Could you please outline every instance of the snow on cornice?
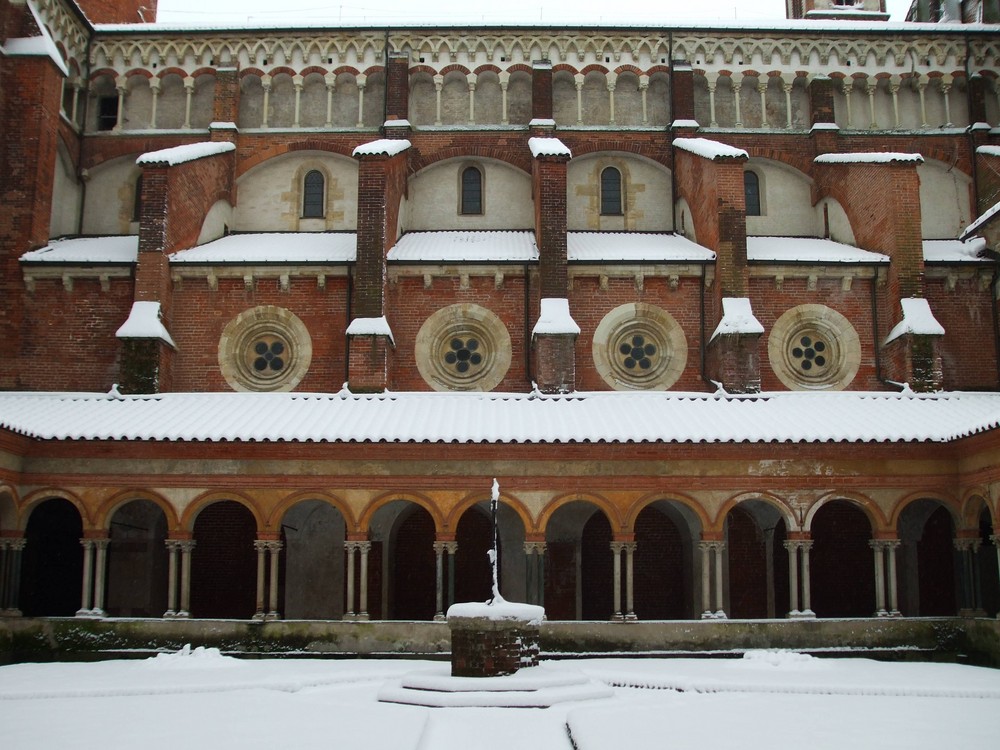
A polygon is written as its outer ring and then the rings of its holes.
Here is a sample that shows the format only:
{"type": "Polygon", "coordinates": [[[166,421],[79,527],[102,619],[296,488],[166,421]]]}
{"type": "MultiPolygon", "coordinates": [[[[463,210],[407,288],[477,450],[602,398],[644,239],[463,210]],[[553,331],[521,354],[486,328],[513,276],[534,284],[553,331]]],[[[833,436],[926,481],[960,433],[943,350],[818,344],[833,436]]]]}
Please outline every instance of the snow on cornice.
{"type": "Polygon", "coordinates": [[[888,256],[823,238],[759,236],[747,237],[747,255],[748,261],[759,263],[793,263],[840,264],[844,263],[885,264],[891,262],[888,256]]]}
{"type": "Polygon", "coordinates": [[[558,138],[550,137],[533,137],[528,139],[528,145],[533,157],[535,158],[551,156],[572,158],[571,150],[558,138]]]}
{"type": "Polygon", "coordinates": [[[941,336],[945,334],[945,329],[935,318],[927,300],[922,298],[905,298],[900,300],[902,311],[902,319],[890,332],[883,343],[884,345],[906,334],[941,336]]]}
{"type": "Polygon", "coordinates": [[[982,256],[986,249],[986,241],[982,238],[974,238],[966,241],[954,239],[938,240],[923,240],[923,253],[925,262],[934,263],[989,263],[993,262],[991,258],[982,256]]]}
{"type": "Polygon", "coordinates": [[[28,2],[27,6],[39,31],[39,36],[16,38],[8,38],[0,47],[0,54],[12,57],[48,57],[58,68],[64,76],[69,76],[69,71],[55,43],[39,15],[34,2],[28,2]]]}
{"type": "Polygon", "coordinates": [[[23,263],[95,264],[131,264],[136,262],[138,250],[138,235],[123,235],[122,236],[84,237],[51,240],[47,246],[24,254],[19,259],[23,263]]]}
{"type": "Polygon", "coordinates": [[[541,298],[540,303],[540,314],[532,332],[532,337],[539,335],[579,335],[581,331],[580,327],[571,316],[568,299],[564,298],[541,298]]]}
{"type": "Polygon", "coordinates": [[[924,161],[922,155],[915,153],[889,152],[860,152],[856,153],[839,153],[823,154],[815,157],[814,163],[821,164],[877,163],[902,163],[911,162],[920,163],[924,161]]]}
{"type": "Polygon", "coordinates": [[[714,340],[717,336],[730,335],[759,335],[765,333],[762,325],[752,312],[751,304],[749,298],[722,298],[723,315],[710,340],[714,340]]]}
{"type": "Polygon", "coordinates": [[[154,301],[135,301],[132,305],[129,316],[125,322],[116,332],[116,337],[128,339],[157,339],[163,341],[172,347],[177,348],[162,322],[160,302],[154,301]]]}
{"type": "Polygon", "coordinates": [[[964,240],[977,232],[988,222],[1000,212],[1000,202],[997,202],[981,215],[967,227],[965,229],[960,236],[960,239],[964,240]]]}
{"type": "Polygon", "coordinates": [[[107,394],[0,392],[0,428],[41,440],[383,443],[726,443],[795,443],[948,442],[1000,427],[1000,393],[960,392],[929,394],[874,392],[778,392],[750,395],[667,392],[602,392],[546,396],[535,393],[418,392],[353,395],[346,390],[336,394],[280,393],[173,393],[139,396],[107,394]]]}
{"type": "Polygon", "coordinates": [[[429,231],[425,232],[410,232],[402,235],[387,255],[387,261],[403,263],[477,263],[492,262],[525,263],[537,261],[539,256],[533,231],[429,231]]]}
{"type": "Polygon", "coordinates": [[[182,250],[169,255],[170,264],[263,264],[334,263],[348,263],[356,260],[357,235],[353,232],[290,232],[286,233],[260,233],[232,234],[193,248],[182,250]]]}
{"type": "Polygon", "coordinates": [[[399,154],[411,147],[411,142],[407,139],[379,139],[368,143],[357,146],[353,151],[353,156],[357,157],[366,156],[379,156],[383,155],[391,157],[399,154]]]}
{"type": "Polygon", "coordinates": [[[674,145],[683,150],[710,160],[729,159],[749,159],[748,152],[742,149],[736,148],[720,142],[704,138],[678,138],[673,141],[674,145]]]}
{"type": "Polygon", "coordinates": [[[394,343],[393,333],[385,316],[379,317],[361,317],[353,319],[348,326],[346,332],[348,336],[384,336],[394,343]]]}
{"type": "Polygon", "coordinates": [[[169,166],[173,166],[192,161],[233,151],[236,149],[235,144],[228,142],[199,142],[145,153],[136,159],[136,165],[154,165],[165,164],[169,166]]]}

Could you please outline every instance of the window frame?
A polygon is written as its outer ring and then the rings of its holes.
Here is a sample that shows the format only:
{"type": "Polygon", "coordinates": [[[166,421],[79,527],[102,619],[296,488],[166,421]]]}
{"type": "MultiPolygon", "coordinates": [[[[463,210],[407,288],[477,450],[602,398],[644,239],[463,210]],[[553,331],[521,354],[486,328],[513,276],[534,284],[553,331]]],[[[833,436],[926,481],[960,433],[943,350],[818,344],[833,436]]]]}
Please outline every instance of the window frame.
{"type": "Polygon", "coordinates": [[[600,216],[624,216],[624,203],[623,176],[621,170],[617,167],[609,165],[601,169],[599,177],[599,192],[600,216]],[[606,180],[606,176],[614,172],[614,185],[610,185],[606,180]],[[614,188],[609,191],[609,187],[614,188]]]}
{"type": "Polygon", "coordinates": [[[751,217],[765,216],[763,196],[763,180],[759,172],[751,169],[745,169],[743,174],[745,207],[746,216],[751,217]],[[751,203],[750,199],[751,195],[751,180],[753,183],[752,187],[755,200],[755,210],[751,211],[751,203]]]}
{"type": "Polygon", "coordinates": [[[131,222],[136,223],[141,221],[142,207],[142,190],[143,176],[140,171],[133,184],[133,191],[134,189],[131,222]]]}
{"type": "Polygon", "coordinates": [[[484,185],[484,172],[478,165],[467,165],[462,167],[459,174],[459,214],[463,216],[481,216],[485,214],[484,185]],[[467,185],[466,176],[473,172],[477,175],[476,185],[467,185]],[[470,192],[474,187],[476,195],[470,192]]]}
{"type": "Polygon", "coordinates": [[[322,170],[313,168],[306,171],[302,179],[301,219],[324,219],[326,215],[326,192],[327,178],[322,170]],[[310,178],[315,174],[319,180],[318,190],[319,196],[315,195],[316,185],[310,186],[310,178]]]}

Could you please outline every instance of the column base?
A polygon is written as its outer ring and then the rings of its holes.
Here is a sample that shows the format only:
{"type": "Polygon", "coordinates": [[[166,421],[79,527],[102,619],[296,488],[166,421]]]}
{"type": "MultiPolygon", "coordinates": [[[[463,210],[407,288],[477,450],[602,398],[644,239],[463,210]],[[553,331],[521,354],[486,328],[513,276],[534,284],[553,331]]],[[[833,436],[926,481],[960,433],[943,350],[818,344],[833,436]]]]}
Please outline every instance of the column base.
{"type": "Polygon", "coordinates": [[[630,612],[625,615],[625,621],[631,622],[638,621],[638,619],[635,613],[634,612],[630,612]]]}
{"type": "Polygon", "coordinates": [[[261,611],[257,611],[250,620],[260,622],[264,621],[265,617],[265,613],[261,611]]]}
{"type": "Polygon", "coordinates": [[[981,608],[963,608],[958,611],[958,616],[969,618],[977,618],[986,616],[986,612],[981,608]]]}
{"type": "Polygon", "coordinates": [[[354,612],[347,612],[342,615],[342,621],[354,621],[357,617],[354,612]]]}
{"type": "Polygon", "coordinates": [[[366,612],[361,612],[357,614],[356,619],[359,621],[368,621],[369,619],[369,614],[366,612]]]}
{"type": "Polygon", "coordinates": [[[190,619],[191,615],[189,611],[183,610],[179,610],[174,617],[177,619],[190,619]]]}
{"type": "Polygon", "coordinates": [[[89,619],[99,619],[105,617],[105,612],[100,609],[85,609],[81,608],[75,613],[75,617],[89,619]]]}
{"type": "Polygon", "coordinates": [[[0,617],[23,617],[23,612],[16,608],[8,608],[6,609],[0,610],[0,617]]]}
{"type": "Polygon", "coordinates": [[[787,615],[787,619],[815,619],[816,617],[815,613],[811,610],[792,610],[787,615]]]}
{"type": "Polygon", "coordinates": [[[702,620],[721,620],[728,619],[726,613],[722,610],[720,610],[713,612],[709,610],[705,610],[700,616],[702,620]]]}
{"type": "Polygon", "coordinates": [[[446,618],[444,614],[440,612],[439,612],[434,615],[433,620],[437,622],[447,621],[446,620],[446,618]]]}
{"type": "Polygon", "coordinates": [[[171,619],[176,617],[176,613],[173,609],[169,609],[162,614],[162,619],[171,619]]]}
{"type": "Polygon", "coordinates": [[[267,613],[264,617],[264,621],[273,621],[282,619],[281,614],[275,611],[267,613]]]}
{"type": "Polygon", "coordinates": [[[618,612],[613,615],[610,619],[610,621],[615,622],[624,622],[625,618],[622,613],[618,612]]]}
{"type": "Polygon", "coordinates": [[[875,617],[880,618],[884,618],[889,616],[889,612],[884,609],[878,609],[874,614],[875,617]]]}

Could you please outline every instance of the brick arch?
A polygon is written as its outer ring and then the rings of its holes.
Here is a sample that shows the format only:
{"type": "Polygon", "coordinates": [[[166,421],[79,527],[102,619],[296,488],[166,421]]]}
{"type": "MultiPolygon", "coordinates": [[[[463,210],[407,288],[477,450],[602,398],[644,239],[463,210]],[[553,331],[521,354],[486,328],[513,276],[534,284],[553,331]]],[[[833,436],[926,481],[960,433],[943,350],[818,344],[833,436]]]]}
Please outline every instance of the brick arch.
{"type": "Polygon", "coordinates": [[[752,166],[755,159],[764,159],[795,170],[810,183],[810,187],[815,188],[815,181],[811,173],[812,161],[813,157],[808,154],[798,154],[768,146],[762,146],[751,144],[745,148],[751,158],[746,165],[752,166]]]}
{"type": "Polygon", "coordinates": [[[570,73],[574,75],[580,72],[577,68],[565,63],[559,63],[561,64],[554,65],[552,69],[553,74],[561,72],[566,72],[570,73]]]}
{"type": "Polygon", "coordinates": [[[822,496],[813,503],[808,510],[802,524],[802,531],[810,532],[813,519],[820,508],[829,503],[838,500],[842,500],[856,506],[863,511],[869,521],[873,535],[881,531],[891,531],[887,520],[879,507],[868,497],[860,493],[848,492],[831,492],[822,496]]]}
{"type": "Polygon", "coordinates": [[[988,491],[984,488],[979,488],[968,491],[962,500],[960,516],[962,520],[964,528],[972,528],[978,525],[980,515],[982,507],[986,508],[990,515],[991,521],[995,529],[1000,525],[1000,518],[990,500],[988,491]]]}
{"type": "Polygon", "coordinates": [[[113,82],[118,76],[118,72],[110,68],[101,68],[91,73],[88,78],[88,81],[93,82],[102,77],[109,77],[113,82]]]}
{"type": "Polygon", "coordinates": [[[134,68],[125,72],[123,76],[127,79],[130,79],[134,77],[140,77],[149,80],[153,78],[154,76],[152,72],[143,68],[134,68]]]}
{"type": "Polygon", "coordinates": [[[137,500],[144,500],[154,503],[163,511],[166,519],[168,532],[180,529],[179,518],[172,504],[160,494],[149,490],[141,489],[130,489],[117,492],[102,503],[95,515],[95,526],[101,529],[108,530],[112,518],[117,510],[130,502],[137,500]]]}
{"type": "Polygon", "coordinates": [[[197,69],[190,74],[191,77],[196,79],[203,76],[211,75],[212,77],[216,77],[217,69],[210,67],[202,67],[197,69]]]}
{"type": "Polygon", "coordinates": [[[604,514],[612,528],[612,534],[616,533],[617,529],[623,528],[623,521],[616,507],[608,500],[602,496],[596,494],[583,492],[575,492],[558,496],[550,501],[542,510],[539,515],[534,533],[544,536],[547,525],[554,513],[562,507],[577,501],[588,503],[594,506],[604,514]]]}
{"type": "Polygon", "coordinates": [[[721,532],[728,514],[743,503],[752,500],[759,500],[775,508],[781,515],[789,532],[799,531],[799,525],[794,513],[787,503],[778,496],[768,492],[745,492],[734,496],[727,500],[720,509],[712,526],[713,530],[721,532]]]}
{"type": "Polygon", "coordinates": [[[349,531],[357,529],[358,525],[348,504],[341,498],[331,493],[304,490],[291,494],[282,499],[271,512],[266,521],[267,530],[279,529],[284,516],[297,504],[313,500],[319,501],[338,510],[344,519],[346,527],[349,531]]]}
{"type": "Polygon", "coordinates": [[[689,509],[699,521],[703,533],[711,527],[711,522],[702,504],[692,497],[681,493],[673,492],[653,492],[642,496],[630,506],[623,527],[626,532],[633,533],[636,520],[642,511],[656,502],[660,501],[675,502],[689,509]]]}
{"type": "Polygon", "coordinates": [[[604,75],[608,74],[608,69],[606,66],[598,64],[590,64],[585,67],[578,72],[585,76],[592,72],[598,72],[604,75]]]}
{"type": "Polygon", "coordinates": [[[367,505],[357,521],[357,532],[368,533],[370,521],[377,511],[392,502],[400,500],[412,503],[419,506],[429,513],[434,522],[436,534],[442,532],[446,527],[445,523],[436,504],[428,497],[422,494],[411,492],[389,492],[376,497],[367,505]]]}
{"type": "Polygon", "coordinates": [[[627,72],[639,76],[643,74],[643,71],[635,65],[628,64],[624,64],[614,69],[614,72],[619,75],[627,72]]]}
{"type": "Polygon", "coordinates": [[[4,536],[4,532],[11,532],[21,527],[19,523],[19,502],[17,489],[12,485],[4,483],[0,483],[0,536],[4,536]]]}
{"type": "Polygon", "coordinates": [[[918,491],[909,494],[898,500],[894,505],[889,521],[891,530],[897,530],[900,518],[907,507],[920,500],[928,500],[939,504],[949,512],[956,530],[962,527],[961,523],[962,519],[960,503],[954,498],[937,491],[918,491]]]}
{"type": "Polygon", "coordinates": [[[385,69],[384,66],[378,65],[373,65],[363,71],[363,75],[370,76],[377,74],[384,74],[385,69]]]}
{"type": "Polygon", "coordinates": [[[187,71],[181,68],[175,66],[161,70],[156,76],[162,80],[162,79],[169,75],[177,75],[183,79],[189,75],[187,71]]]}
{"type": "Polygon", "coordinates": [[[458,64],[451,64],[441,69],[439,73],[442,76],[446,76],[452,72],[458,72],[467,75],[471,72],[466,66],[458,64]]]}
{"type": "Polygon", "coordinates": [[[740,71],[742,76],[745,78],[748,77],[752,77],[761,78],[767,76],[762,76],[761,72],[755,69],[745,69],[740,71]]]}
{"type": "Polygon", "coordinates": [[[85,504],[79,496],[70,491],[52,487],[47,487],[35,491],[23,498],[18,521],[18,530],[24,533],[32,511],[43,502],[50,499],[65,499],[75,506],[80,516],[84,530],[94,528],[90,514],[85,504]]]}
{"type": "Polygon", "coordinates": [[[651,66],[651,67],[646,70],[646,74],[650,76],[656,73],[663,73],[669,75],[670,71],[669,66],[661,64],[651,66]]]}
{"type": "Polygon", "coordinates": [[[644,142],[638,139],[622,140],[617,140],[612,143],[605,141],[596,141],[589,138],[579,140],[563,137],[564,142],[571,150],[575,159],[598,154],[619,154],[642,157],[668,170],[672,169],[669,159],[669,153],[665,152],[656,145],[644,142]],[[655,150],[659,152],[655,155],[650,155],[647,150],[655,150]]]}
{"type": "Polygon", "coordinates": [[[526,64],[522,63],[518,63],[510,66],[506,69],[508,73],[523,72],[530,74],[534,73],[532,67],[526,64]]]}
{"type": "Polygon", "coordinates": [[[255,76],[259,78],[263,77],[265,73],[262,69],[255,67],[247,67],[249,68],[242,69],[239,73],[239,77],[241,80],[246,77],[255,76]]]}
{"type": "Polygon", "coordinates": [[[180,529],[187,532],[193,532],[195,521],[199,513],[207,507],[218,502],[233,501],[245,507],[252,515],[255,520],[258,535],[263,529],[264,524],[261,512],[250,498],[242,493],[233,491],[210,491],[199,496],[186,508],[181,518],[180,529]]]}
{"type": "Polygon", "coordinates": [[[421,65],[414,66],[409,69],[409,77],[412,77],[416,74],[424,73],[432,77],[437,74],[433,68],[425,64],[419,64],[421,65]]]}
{"type": "Polygon", "coordinates": [[[502,72],[500,68],[494,64],[485,64],[480,66],[473,71],[477,75],[478,75],[484,72],[491,72],[499,74],[501,72],[502,72]]]}
{"type": "MultiPolygon", "coordinates": [[[[945,165],[949,171],[957,167],[964,177],[971,185],[971,164],[967,156],[969,150],[952,148],[947,151],[942,146],[933,144],[927,147],[922,147],[920,152],[924,159],[924,164],[932,167],[931,161],[945,165]]],[[[976,207],[972,206],[973,212],[976,207]]]]}
{"type": "Polygon", "coordinates": [[[419,172],[435,164],[452,159],[491,159],[505,163],[527,173],[531,174],[531,164],[530,153],[527,148],[515,152],[512,148],[500,146],[480,145],[475,142],[465,146],[451,146],[432,153],[422,152],[411,160],[411,176],[415,176],[419,172]]]}
{"type": "Polygon", "coordinates": [[[305,68],[298,73],[304,78],[311,74],[316,73],[325,76],[329,71],[325,68],[321,66],[316,65],[312,65],[305,68]]]}
{"type": "MultiPolygon", "coordinates": [[[[471,493],[461,500],[449,514],[445,520],[445,528],[455,531],[462,516],[468,510],[484,500],[488,500],[490,496],[480,493],[471,493]]],[[[530,533],[534,527],[530,512],[524,504],[517,498],[509,493],[501,492],[500,497],[500,503],[506,505],[517,514],[521,521],[526,534],[530,533]]]]}
{"type": "Polygon", "coordinates": [[[237,179],[248,173],[252,169],[270,160],[296,151],[311,150],[321,151],[340,155],[353,159],[353,145],[344,145],[338,142],[321,141],[317,139],[309,139],[289,144],[285,143],[272,144],[266,148],[255,151],[252,155],[238,163],[237,179]]]}
{"type": "Polygon", "coordinates": [[[339,75],[345,73],[355,76],[359,75],[360,71],[356,68],[352,66],[343,65],[338,67],[331,71],[335,75],[339,75]]]}

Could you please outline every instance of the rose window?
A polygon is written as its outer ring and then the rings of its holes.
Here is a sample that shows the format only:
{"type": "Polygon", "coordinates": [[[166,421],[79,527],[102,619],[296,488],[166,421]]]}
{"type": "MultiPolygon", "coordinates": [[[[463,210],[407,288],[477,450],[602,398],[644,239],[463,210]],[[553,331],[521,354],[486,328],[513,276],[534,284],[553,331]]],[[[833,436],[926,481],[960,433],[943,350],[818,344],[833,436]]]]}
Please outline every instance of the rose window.
{"type": "Polygon", "coordinates": [[[793,346],[791,350],[791,357],[803,371],[809,372],[816,368],[824,368],[827,363],[826,355],[827,345],[821,338],[806,335],[801,337],[793,346]]]}
{"type": "Polygon", "coordinates": [[[638,368],[642,370],[649,370],[654,364],[657,346],[643,336],[638,334],[633,336],[627,341],[622,342],[619,346],[619,353],[623,356],[622,364],[626,369],[631,370],[638,368]]]}
{"type": "Polygon", "coordinates": [[[473,337],[466,338],[456,337],[450,340],[447,351],[443,357],[446,364],[453,367],[456,372],[462,375],[468,374],[472,369],[480,366],[483,361],[483,354],[478,351],[480,346],[478,339],[473,337]]]}

